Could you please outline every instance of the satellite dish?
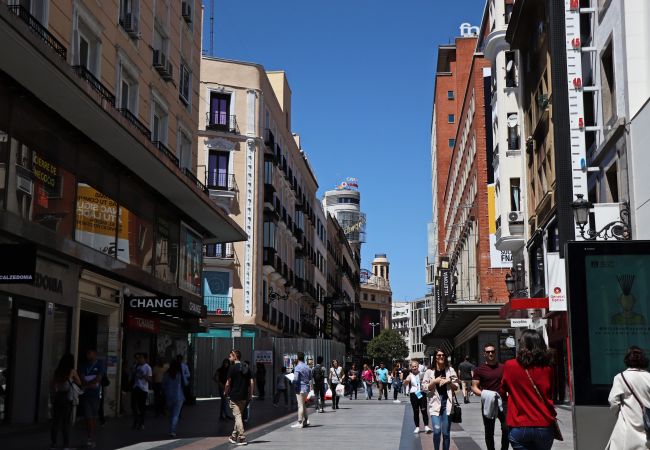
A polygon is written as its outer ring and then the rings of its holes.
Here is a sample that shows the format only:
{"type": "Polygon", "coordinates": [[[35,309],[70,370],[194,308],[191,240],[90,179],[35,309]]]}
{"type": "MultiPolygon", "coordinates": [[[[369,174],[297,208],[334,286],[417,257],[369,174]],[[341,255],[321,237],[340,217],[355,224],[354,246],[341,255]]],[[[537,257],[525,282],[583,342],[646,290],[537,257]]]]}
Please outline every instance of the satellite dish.
{"type": "Polygon", "coordinates": [[[508,336],[505,341],[505,343],[506,347],[510,348],[514,348],[516,345],[515,340],[513,336],[508,336]]]}
{"type": "Polygon", "coordinates": [[[517,126],[518,124],[518,116],[515,112],[515,114],[512,114],[508,115],[507,120],[507,125],[509,128],[513,128],[517,126]]]}
{"type": "Polygon", "coordinates": [[[506,71],[511,71],[514,65],[514,60],[509,60],[506,65],[506,71]]]}

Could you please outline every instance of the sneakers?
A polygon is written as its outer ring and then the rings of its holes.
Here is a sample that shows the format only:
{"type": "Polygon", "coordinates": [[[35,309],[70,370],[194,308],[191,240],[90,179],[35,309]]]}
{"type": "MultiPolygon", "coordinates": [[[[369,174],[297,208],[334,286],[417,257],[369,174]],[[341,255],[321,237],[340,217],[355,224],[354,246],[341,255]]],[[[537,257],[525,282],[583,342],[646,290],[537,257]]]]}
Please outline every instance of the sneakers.
{"type": "Polygon", "coordinates": [[[291,424],[291,428],[303,428],[303,424],[299,422],[296,423],[292,425],[291,424]]]}
{"type": "Polygon", "coordinates": [[[229,442],[233,444],[237,444],[238,441],[237,438],[236,438],[232,436],[229,437],[229,442]]]}
{"type": "Polygon", "coordinates": [[[245,437],[239,437],[237,440],[236,445],[239,446],[246,446],[248,443],[245,437]]]}
{"type": "Polygon", "coordinates": [[[393,403],[401,403],[401,401],[399,400],[394,400],[393,403]]]}
{"type": "Polygon", "coordinates": [[[307,420],[303,422],[303,428],[306,427],[310,426],[310,423],[308,419],[307,420]]]}
{"type": "Polygon", "coordinates": [[[432,432],[432,430],[429,426],[425,426],[425,433],[427,433],[427,434],[432,432]]]}
{"type": "Polygon", "coordinates": [[[420,433],[420,428],[418,427],[416,427],[413,432],[416,433],[414,434],[420,433]]]}

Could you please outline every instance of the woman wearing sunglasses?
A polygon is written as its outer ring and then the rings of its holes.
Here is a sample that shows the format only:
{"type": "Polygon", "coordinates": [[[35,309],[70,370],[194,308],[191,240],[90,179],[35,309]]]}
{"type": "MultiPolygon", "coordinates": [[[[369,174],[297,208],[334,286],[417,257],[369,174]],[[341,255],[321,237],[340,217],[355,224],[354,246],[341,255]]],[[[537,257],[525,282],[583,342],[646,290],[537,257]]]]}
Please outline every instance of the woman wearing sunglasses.
{"type": "Polygon", "coordinates": [[[452,407],[452,398],[455,391],[459,389],[458,379],[455,370],[449,365],[447,354],[444,349],[437,349],[434,354],[435,356],[435,362],[433,368],[426,371],[421,384],[428,390],[430,395],[428,403],[433,427],[433,441],[435,450],[440,450],[441,436],[443,440],[442,446],[443,450],[449,450],[451,442],[450,437],[450,433],[451,423],[448,417],[452,407]]]}

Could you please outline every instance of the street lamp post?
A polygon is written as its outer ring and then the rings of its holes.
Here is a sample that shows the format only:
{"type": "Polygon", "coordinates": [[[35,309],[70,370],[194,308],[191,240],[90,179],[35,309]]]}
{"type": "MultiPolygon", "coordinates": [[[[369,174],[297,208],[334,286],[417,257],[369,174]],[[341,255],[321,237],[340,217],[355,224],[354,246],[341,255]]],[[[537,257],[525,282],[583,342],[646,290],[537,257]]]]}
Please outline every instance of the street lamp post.
{"type": "MultiPolygon", "coordinates": [[[[369,322],[369,324],[372,328],[372,338],[374,341],[375,333],[375,327],[379,326],[381,324],[378,322],[369,322]]],[[[372,362],[373,370],[374,371],[375,364],[375,360],[373,356],[372,362]]]]}
{"type": "Polygon", "coordinates": [[[594,205],[581,194],[576,194],[577,199],[570,204],[573,209],[575,222],[579,228],[580,237],[586,240],[595,240],[599,238],[606,240],[610,239],[623,240],[628,240],[631,238],[630,231],[630,209],[627,202],[623,203],[619,213],[620,219],[608,223],[599,230],[593,230],[589,224],[589,218],[590,210],[594,205]]]}

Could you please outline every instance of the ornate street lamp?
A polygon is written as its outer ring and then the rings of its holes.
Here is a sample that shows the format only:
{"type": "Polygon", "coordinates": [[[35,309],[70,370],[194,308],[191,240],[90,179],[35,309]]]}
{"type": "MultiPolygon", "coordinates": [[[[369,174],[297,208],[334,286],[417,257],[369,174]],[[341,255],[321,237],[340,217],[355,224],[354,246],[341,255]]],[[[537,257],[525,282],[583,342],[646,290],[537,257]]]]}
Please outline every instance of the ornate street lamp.
{"type": "Polygon", "coordinates": [[[576,194],[576,200],[570,204],[573,209],[575,221],[580,229],[580,236],[585,240],[595,240],[599,238],[606,240],[610,239],[623,240],[630,240],[630,226],[629,222],[630,210],[627,202],[624,203],[620,209],[620,220],[610,222],[597,231],[590,228],[590,225],[585,231],[585,227],[588,226],[590,210],[594,205],[581,194],[576,194]]]}
{"type": "Polygon", "coordinates": [[[505,276],[505,282],[507,290],[511,296],[514,294],[515,288],[515,281],[511,274],[507,273],[505,276]]]}

